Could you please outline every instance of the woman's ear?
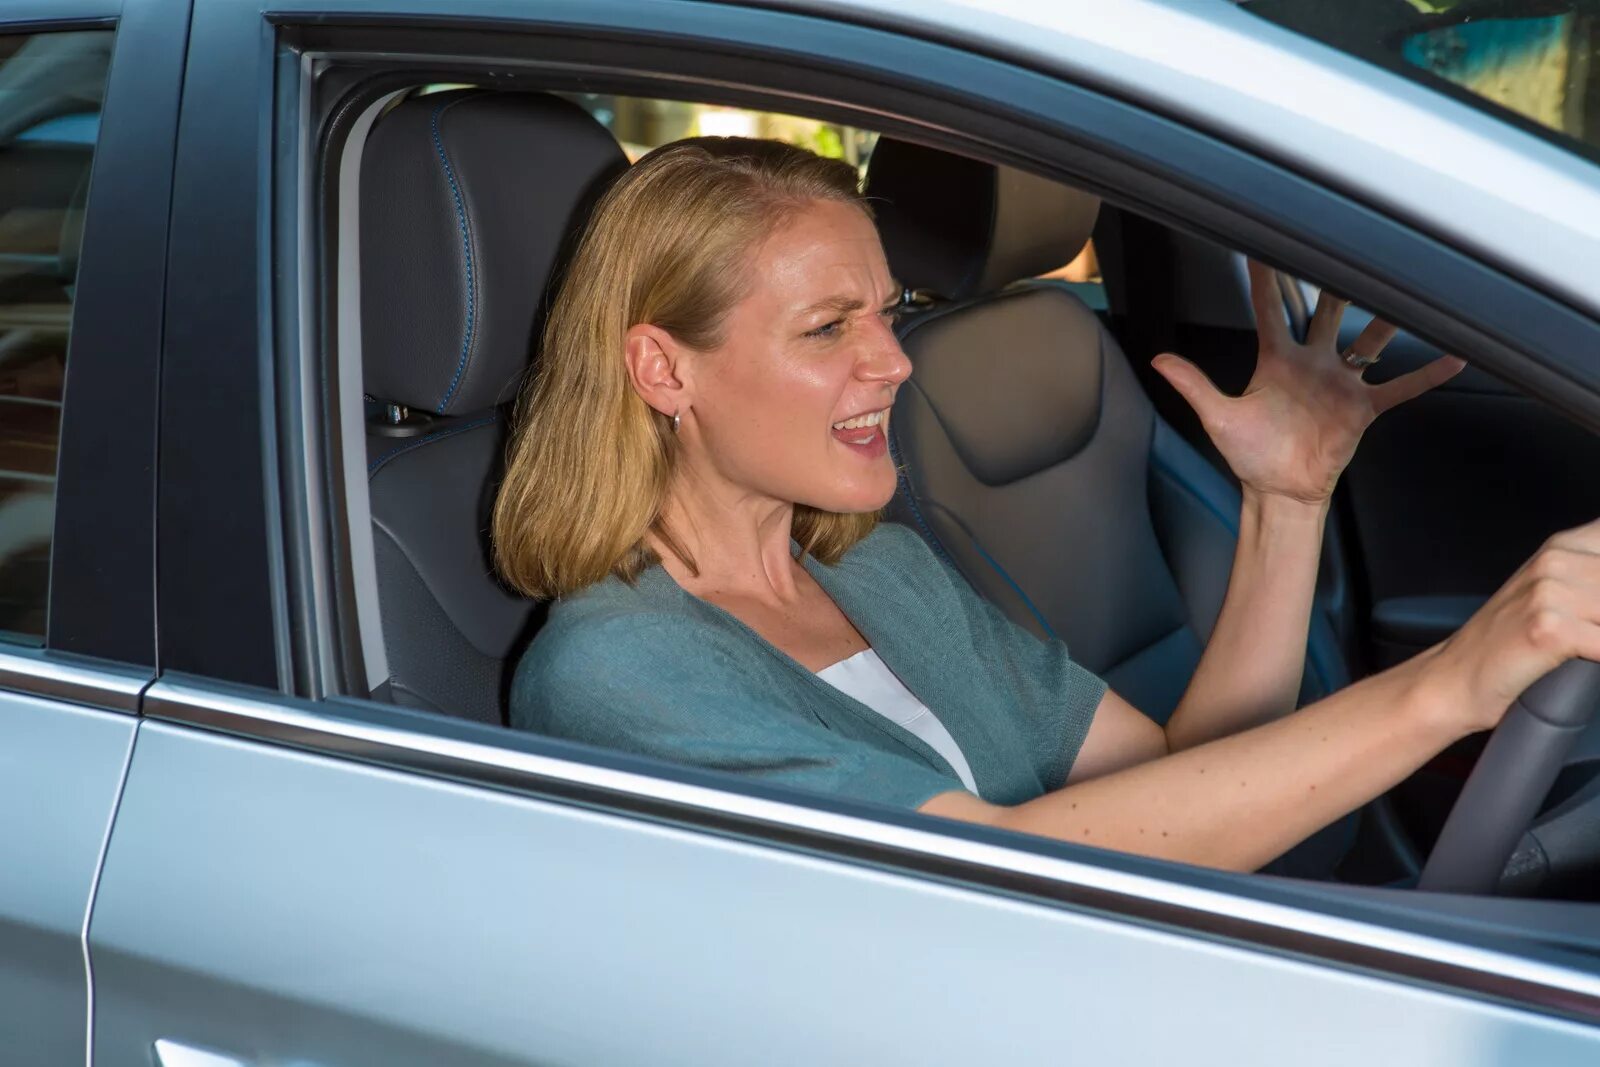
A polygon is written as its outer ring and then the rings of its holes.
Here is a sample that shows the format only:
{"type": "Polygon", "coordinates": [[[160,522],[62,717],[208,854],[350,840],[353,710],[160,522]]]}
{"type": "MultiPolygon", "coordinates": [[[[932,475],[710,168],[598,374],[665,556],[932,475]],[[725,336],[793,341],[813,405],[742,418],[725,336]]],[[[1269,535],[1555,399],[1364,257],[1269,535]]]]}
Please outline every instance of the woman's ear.
{"type": "Polygon", "coordinates": [[[640,324],[630,328],[625,336],[625,361],[632,386],[637,394],[652,408],[668,418],[687,410],[690,402],[681,359],[683,350],[667,332],[649,324],[640,324]]]}

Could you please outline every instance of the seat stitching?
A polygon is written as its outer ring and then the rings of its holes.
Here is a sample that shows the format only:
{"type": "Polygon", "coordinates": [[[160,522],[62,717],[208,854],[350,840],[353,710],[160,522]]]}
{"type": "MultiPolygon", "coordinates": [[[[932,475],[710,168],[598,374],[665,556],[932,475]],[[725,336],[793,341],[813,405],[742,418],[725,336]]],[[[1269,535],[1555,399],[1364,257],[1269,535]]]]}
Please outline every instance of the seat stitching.
{"type": "Polygon", "coordinates": [[[1224,526],[1223,527],[1236,539],[1240,535],[1235,521],[1229,518],[1219,509],[1208,500],[1193,486],[1186,482],[1178,471],[1169,465],[1152,449],[1150,453],[1150,464],[1156,472],[1195,500],[1224,526]]]}
{"type": "Polygon", "coordinates": [[[935,504],[966,537],[985,562],[1007,583],[1037,620],[1049,638],[1059,641],[1059,636],[1033,601],[998,561],[986,550],[973,532],[961,518],[949,509],[935,504]]]}
{"type": "Polygon", "coordinates": [[[897,471],[897,478],[910,511],[925,539],[936,554],[952,567],[957,566],[947,553],[942,543],[934,533],[923,515],[914,490],[911,485],[908,467],[902,461],[893,420],[891,418],[887,441],[890,452],[897,471]]]}
{"type": "Polygon", "coordinates": [[[470,422],[438,431],[393,449],[381,455],[368,466],[369,479],[384,465],[392,459],[409,451],[482,426],[498,420],[498,413],[491,412],[470,422]]]}
{"type": "Polygon", "coordinates": [[[475,280],[470,234],[463,200],[440,134],[439,122],[442,112],[467,98],[458,98],[440,104],[433,112],[430,121],[433,141],[439,161],[450,188],[456,211],[463,244],[466,280],[466,319],[463,340],[457,366],[446,393],[435,413],[444,414],[458,386],[468,362],[475,331],[475,280]]]}

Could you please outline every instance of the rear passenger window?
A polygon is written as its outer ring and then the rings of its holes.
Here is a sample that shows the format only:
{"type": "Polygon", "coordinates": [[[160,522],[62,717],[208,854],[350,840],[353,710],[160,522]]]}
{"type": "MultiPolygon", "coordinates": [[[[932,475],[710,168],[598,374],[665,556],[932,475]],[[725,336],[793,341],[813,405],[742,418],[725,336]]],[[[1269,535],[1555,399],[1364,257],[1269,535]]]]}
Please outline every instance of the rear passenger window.
{"type": "Polygon", "coordinates": [[[44,636],[61,409],[79,245],[113,35],[109,30],[0,36],[0,638],[37,645],[44,636]]]}

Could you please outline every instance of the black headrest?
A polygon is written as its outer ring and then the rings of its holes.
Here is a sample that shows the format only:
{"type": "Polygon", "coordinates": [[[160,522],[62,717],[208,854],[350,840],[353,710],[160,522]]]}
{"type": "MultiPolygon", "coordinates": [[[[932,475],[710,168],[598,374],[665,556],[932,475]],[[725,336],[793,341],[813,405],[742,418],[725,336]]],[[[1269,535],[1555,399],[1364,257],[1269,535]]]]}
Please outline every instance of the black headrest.
{"type": "Polygon", "coordinates": [[[1076,257],[1091,236],[1100,205],[1097,197],[1031,174],[888,138],[880,138],[870,157],[865,192],[873,208],[890,267],[902,284],[956,301],[998,289],[1011,282],[1059,269],[1076,257]]]}
{"type": "Polygon", "coordinates": [[[515,383],[528,364],[550,294],[552,277],[605,185],[628,164],[615,139],[580,107],[552,96],[462,90],[405,99],[377,121],[367,139],[361,165],[360,241],[364,387],[371,396],[444,416],[485,410],[510,398],[515,383]]]}
{"type": "Polygon", "coordinates": [[[926,395],[941,429],[967,469],[978,481],[991,486],[1004,485],[1052,467],[1078,454],[1097,433],[1104,396],[1103,330],[1095,314],[1073,296],[1050,284],[1019,286],[994,299],[914,316],[901,340],[916,369],[907,387],[926,395]]]}

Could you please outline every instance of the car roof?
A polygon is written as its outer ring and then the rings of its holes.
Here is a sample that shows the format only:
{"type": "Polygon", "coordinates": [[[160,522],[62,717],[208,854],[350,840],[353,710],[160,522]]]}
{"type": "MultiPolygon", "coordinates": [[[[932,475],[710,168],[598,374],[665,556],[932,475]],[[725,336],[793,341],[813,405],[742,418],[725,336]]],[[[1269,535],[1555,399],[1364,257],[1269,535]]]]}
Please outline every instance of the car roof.
{"type": "Polygon", "coordinates": [[[1253,150],[1391,213],[1588,311],[1600,315],[1600,278],[1590,266],[1600,241],[1600,167],[1540,138],[1432,90],[1258,18],[1225,0],[917,0],[730,0],[750,6],[771,6],[873,24],[940,41],[1058,75],[1175,117],[1253,150]]]}

